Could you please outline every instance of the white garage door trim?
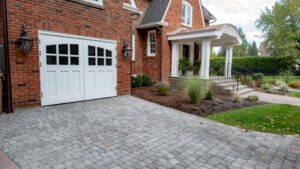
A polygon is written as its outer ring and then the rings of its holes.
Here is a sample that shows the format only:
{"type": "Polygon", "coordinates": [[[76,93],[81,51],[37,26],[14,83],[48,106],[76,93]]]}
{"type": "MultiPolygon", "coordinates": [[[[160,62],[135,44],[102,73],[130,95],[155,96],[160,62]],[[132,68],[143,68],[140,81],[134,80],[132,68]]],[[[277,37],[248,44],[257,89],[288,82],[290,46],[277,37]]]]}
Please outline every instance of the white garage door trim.
{"type": "Polygon", "coordinates": [[[39,57],[41,66],[40,66],[41,98],[41,102],[42,106],[49,105],[72,102],[95,99],[109,97],[117,96],[117,41],[112,40],[100,39],[82,36],[60,33],[44,31],[39,31],[39,43],[40,57],[39,57]],[[52,65],[46,64],[46,58],[49,55],[46,51],[46,45],[56,44],[56,64],[52,65]],[[67,47],[69,50],[67,54],[68,58],[68,65],[64,66],[58,64],[61,54],[58,54],[59,46],[63,44],[68,44],[67,47]],[[72,43],[76,45],[79,53],[74,56],[70,52],[72,43]],[[79,64],[71,65],[71,58],[72,56],[79,60],[79,64]],[[96,50],[93,55],[88,52],[94,46],[96,50]],[[95,61],[96,66],[90,65],[90,59],[95,61]],[[51,95],[50,88],[52,87],[55,94],[51,95]],[[64,89],[65,87],[68,92],[63,93],[64,89]],[[63,84],[62,81],[66,81],[63,84]]]}

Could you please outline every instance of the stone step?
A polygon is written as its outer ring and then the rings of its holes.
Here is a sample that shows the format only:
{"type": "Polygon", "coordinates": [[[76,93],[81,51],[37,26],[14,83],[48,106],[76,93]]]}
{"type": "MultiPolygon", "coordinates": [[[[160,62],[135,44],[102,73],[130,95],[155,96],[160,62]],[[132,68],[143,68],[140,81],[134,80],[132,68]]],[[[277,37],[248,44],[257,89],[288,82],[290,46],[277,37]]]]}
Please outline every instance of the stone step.
{"type": "Polygon", "coordinates": [[[237,82],[233,79],[217,79],[219,80],[215,80],[213,81],[217,84],[224,83],[237,82]]]}
{"type": "MultiPolygon", "coordinates": [[[[244,88],[242,89],[241,89],[238,91],[240,95],[246,94],[251,92],[255,90],[254,89],[248,88],[244,88]]],[[[233,93],[233,92],[232,91],[232,93],[233,93]]]]}
{"type": "MultiPolygon", "coordinates": [[[[218,83],[215,85],[222,87],[235,86],[237,85],[237,83],[238,82],[229,82],[225,83],[218,83]]],[[[239,85],[243,85],[240,83],[238,83],[239,85]]]]}
{"type": "MultiPolygon", "coordinates": [[[[236,90],[237,88],[237,86],[236,85],[232,86],[225,87],[222,89],[233,91],[231,90],[236,90]]],[[[239,85],[238,88],[239,90],[244,89],[249,87],[245,85],[244,85],[239,85]]]]}

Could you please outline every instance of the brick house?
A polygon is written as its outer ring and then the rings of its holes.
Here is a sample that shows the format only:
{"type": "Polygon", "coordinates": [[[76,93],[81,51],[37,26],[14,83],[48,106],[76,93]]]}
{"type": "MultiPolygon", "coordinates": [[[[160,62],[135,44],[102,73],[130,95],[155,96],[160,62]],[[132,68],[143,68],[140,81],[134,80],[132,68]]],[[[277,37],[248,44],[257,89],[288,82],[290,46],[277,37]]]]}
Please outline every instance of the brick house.
{"type": "Polygon", "coordinates": [[[0,66],[6,76],[4,101],[8,112],[23,108],[49,105],[110,97],[131,93],[131,75],[148,74],[155,81],[169,82],[170,78],[175,78],[181,76],[178,65],[180,59],[185,58],[191,61],[201,60],[201,68],[198,75],[204,78],[209,78],[209,54],[211,46],[227,45],[226,76],[230,76],[230,71],[233,46],[240,43],[240,38],[235,27],[229,24],[209,26],[216,18],[201,4],[201,0],[119,0],[115,1],[107,0],[47,0],[42,3],[38,0],[1,0],[0,41],[1,63],[7,63],[0,66]],[[32,49],[27,52],[21,51],[19,38],[26,29],[34,40],[32,49]],[[126,45],[132,47],[133,51],[130,58],[124,51],[126,45]]]}

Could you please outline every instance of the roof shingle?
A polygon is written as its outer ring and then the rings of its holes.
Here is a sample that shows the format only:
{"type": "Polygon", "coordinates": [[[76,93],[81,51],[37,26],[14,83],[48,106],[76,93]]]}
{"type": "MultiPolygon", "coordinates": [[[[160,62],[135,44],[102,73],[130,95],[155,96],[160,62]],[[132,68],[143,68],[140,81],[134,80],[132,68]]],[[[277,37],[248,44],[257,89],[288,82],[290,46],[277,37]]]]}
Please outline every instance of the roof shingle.
{"type": "Polygon", "coordinates": [[[152,0],[140,24],[140,25],[144,25],[152,23],[161,22],[168,7],[168,5],[170,0],[152,0]]]}

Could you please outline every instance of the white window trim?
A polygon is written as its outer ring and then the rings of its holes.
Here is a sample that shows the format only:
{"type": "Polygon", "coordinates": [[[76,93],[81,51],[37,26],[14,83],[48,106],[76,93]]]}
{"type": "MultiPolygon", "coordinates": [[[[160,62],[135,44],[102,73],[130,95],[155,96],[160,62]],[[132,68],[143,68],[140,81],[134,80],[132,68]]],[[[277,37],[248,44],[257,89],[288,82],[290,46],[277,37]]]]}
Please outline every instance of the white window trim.
{"type": "Polygon", "coordinates": [[[140,12],[136,4],[135,0],[130,0],[130,4],[126,3],[123,3],[123,8],[127,10],[129,10],[136,13],[142,14],[141,10],[140,12]]]}
{"type": "Polygon", "coordinates": [[[100,1],[96,2],[93,0],[83,0],[83,1],[93,4],[101,6],[103,6],[103,0],[98,0],[100,1]]]}
{"type": "Polygon", "coordinates": [[[156,48],[157,50],[156,45],[157,39],[156,34],[156,30],[150,30],[152,31],[148,31],[148,35],[147,50],[147,56],[152,57],[156,56],[156,48]],[[150,34],[151,34],[154,33],[155,35],[155,53],[151,53],[150,38],[150,34]]]}
{"type": "MultiPolygon", "coordinates": [[[[189,2],[185,1],[184,2],[183,0],[182,5],[186,5],[191,7],[191,12],[190,21],[190,25],[185,23],[181,21],[182,25],[190,27],[192,27],[193,23],[193,7],[189,2]]],[[[187,16],[187,13],[186,14],[187,16]]],[[[182,14],[181,15],[182,17],[182,14]]]]}

